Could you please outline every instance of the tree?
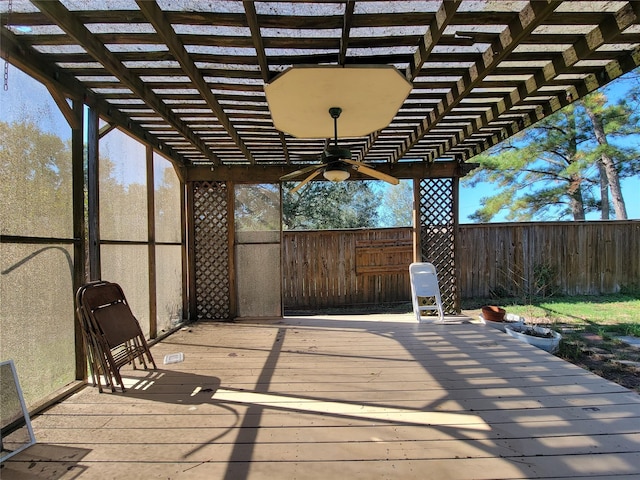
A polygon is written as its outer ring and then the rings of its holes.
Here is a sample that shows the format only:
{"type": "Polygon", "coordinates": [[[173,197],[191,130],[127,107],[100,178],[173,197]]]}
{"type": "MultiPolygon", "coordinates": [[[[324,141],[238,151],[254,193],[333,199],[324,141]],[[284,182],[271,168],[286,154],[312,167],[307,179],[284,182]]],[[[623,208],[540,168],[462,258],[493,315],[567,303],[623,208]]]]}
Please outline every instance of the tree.
{"type": "Polygon", "coordinates": [[[147,237],[147,212],[146,205],[147,195],[146,190],[148,185],[129,181],[125,182],[117,176],[117,164],[105,155],[101,154],[99,160],[100,234],[102,240],[131,240],[144,241],[147,237]]]}
{"type": "Polygon", "coordinates": [[[618,179],[635,172],[638,162],[637,150],[620,147],[619,138],[626,138],[637,131],[635,127],[637,120],[629,106],[624,103],[609,105],[604,94],[596,92],[542,120],[532,127],[509,139],[485,153],[474,158],[482,166],[463,182],[473,186],[480,182],[495,183],[497,187],[494,194],[482,199],[483,205],[471,216],[475,221],[488,222],[500,212],[507,212],[506,220],[525,221],[536,219],[561,219],[570,217],[576,220],[584,220],[586,213],[608,208],[608,187],[612,189],[617,218],[627,218],[618,179]],[[604,175],[607,188],[598,188],[604,175]],[[608,142],[609,137],[616,141],[608,142]]]}
{"type": "Polygon", "coordinates": [[[0,174],[5,181],[1,183],[0,222],[3,234],[68,237],[72,235],[72,185],[71,152],[70,145],[54,134],[44,132],[33,122],[14,123],[0,122],[0,174]]]}
{"type": "Polygon", "coordinates": [[[412,181],[405,180],[401,180],[399,184],[394,186],[386,185],[382,201],[382,207],[380,215],[382,225],[388,227],[405,226],[409,226],[413,225],[414,195],[412,181]]]}
{"type": "Polygon", "coordinates": [[[289,193],[296,183],[285,183],[283,189],[283,221],[285,229],[329,229],[352,228],[371,228],[377,226],[377,209],[379,202],[367,181],[350,181],[335,183],[320,181],[312,181],[295,194],[289,193]]]}
{"type": "Polygon", "coordinates": [[[578,155],[578,142],[573,107],[559,112],[538,123],[535,128],[529,130],[502,143],[487,153],[474,158],[481,165],[467,181],[473,185],[479,182],[497,183],[498,187],[495,194],[482,199],[483,206],[471,216],[475,221],[488,222],[501,211],[507,210],[507,220],[528,221],[537,216],[555,215],[561,218],[572,215],[575,220],[584,219],[585,205],[582,173],[585,169],[584,157],[578,155]],[[530,187],[537,186],[537,191],[530,187]]]}
{"type": "Polygon", "coordinates": [[[236,185],[235,212],[236,231],[280,231],[280,192],[278,186],[273,184],[259,184],[257,185],[236,185]]]}
{"type": "Polygon", "coordinates": [[[154,160],[156,173],[155,184],[155,195],[156,239],[161,241],[170,242],[181,242],[181,196],[182,192],[179,179],[172,165],[167,161],[157,156],[154,160]],[[157,174],[161,171],[161,175],[157,174]]]}
{"type": "Polygon", "coordinates": [[[640,104],[640,67],[639,67],[624,76],[630,83],[630,88],[627,97],[628,101],[636,105],[640,104]]]}
{"type": "Polygon", "coordinates": [[[627,219],[627,213],[620,183],[620,177],[615,161],[621,162],[630,160],[625,152],[609,143],[608,136],[628,135],[635,133],[635,129],[631,128],[635,122],[632,113],[625,102],[611,106],[606,105],[606,95],[597,92],[586,97],[580,103],[589,119],[598,145],[594,151],[595,161],[600,170],[602,219],[609,219],[609,204],[608,192],[610,190],[616,217],[618,219],[627,219]]]}

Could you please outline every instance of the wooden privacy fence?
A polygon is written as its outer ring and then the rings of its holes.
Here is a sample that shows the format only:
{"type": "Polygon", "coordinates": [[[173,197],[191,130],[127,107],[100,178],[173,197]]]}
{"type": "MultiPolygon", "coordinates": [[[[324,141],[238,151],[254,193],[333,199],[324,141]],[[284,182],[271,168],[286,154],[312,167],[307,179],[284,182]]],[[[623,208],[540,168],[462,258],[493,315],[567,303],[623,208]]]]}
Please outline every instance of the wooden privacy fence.
{"type": "Polygon", "coordinates": [[[283,303],[285,309],[310,309],[345,306],[361,306],[410,300],[410,290],[408,268],[413,256],[413,236],[411,228],[387,229],[324,231],[288,231],[283,233],[283,303]]]}
{"type": "MultiPolygon", "coordinates": [[[[459,274],[459,289],[461,298],[485,298],[494,295],[548,295],[561,293],[565,295],[615,293],[623,288],[640,288],[640,221],[563,222],[545,223],[461,225],[458,230],[455,258],[459,274]]],[[[283,303],[286,310],[368,305],[411,301],[408,269],[413,257],[413,228],[325,231],[288,231],[283,233],[283,303]]]]}
{"type": "Polygon", "coordinates": [[[615,293],[626,287],[640,288],[640,222],[636,220],[626,221],[560,222],[546,223],[465,225],[459,227],[457,258],[462,298],[488,297],[493,294],[520,296],[562,294],[569,295],[615,293]]]}

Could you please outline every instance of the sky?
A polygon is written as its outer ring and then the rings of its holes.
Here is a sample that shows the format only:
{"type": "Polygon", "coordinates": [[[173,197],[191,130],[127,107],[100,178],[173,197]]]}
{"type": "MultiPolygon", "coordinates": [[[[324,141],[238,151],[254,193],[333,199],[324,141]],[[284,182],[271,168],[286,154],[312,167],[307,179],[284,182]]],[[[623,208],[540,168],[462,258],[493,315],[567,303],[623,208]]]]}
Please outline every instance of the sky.
{"type": "MultiPolygon", "coordinates": [[[[469,216],[481,206],[481,199],[492,194],[495,187],[491,184],[480,184],[473,188],[466,187],[461,183],[460,189],[459,210],[459,222],[462,224],[475,223],[469,216]]],[[[621,185],[627,213],[628,219],[640,219],[640,178],[624,179],[621,185]]],[[[599,219],[599,213],[591,213],[586,215],[587,220],[595,220],[599,219]]],[[[506,222],[505,215],[499,215],[490,223],[502,222],[506,222]]]]}

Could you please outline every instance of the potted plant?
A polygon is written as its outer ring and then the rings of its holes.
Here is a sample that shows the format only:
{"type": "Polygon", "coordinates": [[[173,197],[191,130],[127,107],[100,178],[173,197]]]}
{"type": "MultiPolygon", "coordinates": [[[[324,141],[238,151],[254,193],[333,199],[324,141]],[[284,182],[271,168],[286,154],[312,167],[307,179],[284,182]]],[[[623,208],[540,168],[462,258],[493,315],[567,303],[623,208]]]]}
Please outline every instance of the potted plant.
{"type": "Polygon", "coordinates": [[[488,326],[499,330],[505,332],[505,325],[524,324],[526,318],[510,313],[506,313],[503,319],[499,321],[495,321],[486,319],[483,314],[480,314],[480,318],[481,322],[488,326]]]}
{"type": "Polygon", "coordinates": [[[522,324],[509,324],[505,326],[505,332],[511,336],[525,342],[542,349],[553,354],[558,349],[560,341],[562,338],[561,334],[549,328],[532,325],[522,324]]]}
{"type": "Polygon", "coordinates": [[[503,321],[504,317],[506,313],[505,309],[498,306],[487,305],[482,307],[482,315],[485,320],[499,322],[503,321]]]}

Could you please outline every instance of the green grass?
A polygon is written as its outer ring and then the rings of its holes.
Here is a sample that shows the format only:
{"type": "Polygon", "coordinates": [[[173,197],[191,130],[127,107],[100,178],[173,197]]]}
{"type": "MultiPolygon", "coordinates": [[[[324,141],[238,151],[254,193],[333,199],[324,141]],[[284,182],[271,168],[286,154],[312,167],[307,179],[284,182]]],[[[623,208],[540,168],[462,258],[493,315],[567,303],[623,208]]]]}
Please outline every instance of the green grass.
{"type": "Polygon", "coordinates": [[[615,334],[640,336],[640,293],[635,294],[617,294],[593,296],[583,296],[561,297],[534,299],[527,303],[512,298],[506,299],[493,299],[487,302],[501,306],[511,313],[525,317],[531,323],[540,322],[556,324],[572,324],[576,326],[583,326],[586,331],[605,335],[613,333],[615,334]]]}
{"type": "Polygon", "coordinates": [[[640,297],[633,295],[618,295],[562,297],[535,301],[528,305],[513,304],[506,306],[509,312],[528,317],[544,319],[556,323],[585,325],[586,330],[601,334],[612,332],[620,334],[640,336],[640,297]]]}

